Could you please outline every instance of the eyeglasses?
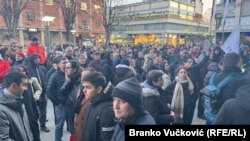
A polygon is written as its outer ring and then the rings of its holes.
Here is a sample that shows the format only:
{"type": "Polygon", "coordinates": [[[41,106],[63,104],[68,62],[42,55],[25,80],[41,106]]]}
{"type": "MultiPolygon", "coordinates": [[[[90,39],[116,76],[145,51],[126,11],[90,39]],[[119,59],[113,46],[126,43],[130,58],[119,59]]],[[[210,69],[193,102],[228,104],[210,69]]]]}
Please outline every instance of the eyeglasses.
{"type": "Polygon", "coordinates": [[[65,67],[65,69],[69,69],[73,67],[65,67]]]}

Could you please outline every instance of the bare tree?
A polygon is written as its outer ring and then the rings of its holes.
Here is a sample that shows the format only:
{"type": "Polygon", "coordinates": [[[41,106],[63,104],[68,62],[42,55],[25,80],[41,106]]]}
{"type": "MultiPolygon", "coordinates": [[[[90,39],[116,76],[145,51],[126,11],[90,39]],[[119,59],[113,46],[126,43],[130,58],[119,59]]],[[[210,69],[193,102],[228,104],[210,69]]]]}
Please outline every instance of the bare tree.
{"type": "Polygon", "coordinates": [[[118,14],[119,15],[123,11],[121,5],[120,7],[121,0],[102,0],[102,8],[103,12],[99,12],[102,14],[102,23],[104,27],[105,31],[106,38],[105,41],[105,46],[109,45],[110,41],[110,37],[112,30],[113,26],[118,25],[120,22],[118,14]]]}
{"type": "Polygon", "coordinates": [[[73,27],[77,14],[81,12],[79,7],[80,5],[80,1],[78,0],[60,0],[58,1],[63,14],[65,26],[66,32],[66,39],[68,43],[72,38],[71,38],[72,36],[71,31],[73,28],[73,27]]]}
{"type": "Polygon", "coordinates": [[[17,33],[17,29],[19,20],[21,13],[27,6],[27,4],[35,0],[0,0],[0,12],[4,20],[6,27],[7,27],[8,35],[9,38],[16,38],[17,33]]]}

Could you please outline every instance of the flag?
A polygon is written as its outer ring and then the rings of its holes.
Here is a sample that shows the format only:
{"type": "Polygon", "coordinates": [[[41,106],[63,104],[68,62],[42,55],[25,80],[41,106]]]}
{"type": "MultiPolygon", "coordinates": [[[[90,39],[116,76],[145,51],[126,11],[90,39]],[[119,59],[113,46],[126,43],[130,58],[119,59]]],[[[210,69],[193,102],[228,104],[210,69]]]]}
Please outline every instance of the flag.
{"type": "Polygon", "coordinates": [[[233,31],[229,36],[223,45],[222,48],[226,54],[232,52],[239,53],[239,49],[240,35],[240,26],[238,25],[236,25],[235,29],[233,31]]]}
{"type": "Polygon", "coordinates": [[[227,15],[229,3],[229,0],[226,0],[226,2],[224,10],[222,22],[222,26],[226,25],[225,24],[225,20],[227,15]]]}

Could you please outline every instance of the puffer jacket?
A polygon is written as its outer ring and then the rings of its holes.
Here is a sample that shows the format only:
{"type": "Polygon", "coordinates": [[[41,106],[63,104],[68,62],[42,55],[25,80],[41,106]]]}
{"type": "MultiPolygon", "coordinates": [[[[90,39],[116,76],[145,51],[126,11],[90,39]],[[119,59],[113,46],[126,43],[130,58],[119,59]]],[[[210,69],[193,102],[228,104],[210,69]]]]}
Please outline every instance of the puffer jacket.
{"type": "Polygon", "coordinates": [[[47,86],[47,93],[48,97],[52,102],[54,105],[58,105],[61,104],[65,105],[67,97],[67,95],[65,95],[61,93],[60,94],[60,89],[63,84],[64,84],[65,78],[65,74],[66,73],[62,72],[59,68],[49,79],[47,86]]]}
{"type": "Polygon", "coordinates": [[[3,141],[13,141],[11,140],[18,141],[33,141],[33,137],[31,131],[27,113],[23,104],[21,98],[16,98],[10,94],[9,93],[8,94],[6,89],[1,89],[0,92],[0,140],[3,141]]]}
{"type": "MultiPolygon", "coordinates": [[[[148,81],[144,81],[143,86],[142,84],[143,90],[143,95],[142,93],[143,99],[143,105],[144,109],[148,111],[153,117],[155,120],[157,124],[162,124],[167,125],[173,122],[174,122],[174,117],[170,115],[170,106],[168,106],[167,100],[165,98],[158,90],[158,88],[154,87],[149,84],[148,85],[148,81]]],[[[170,102],[169,104],[170,105],[170,102]]]]}

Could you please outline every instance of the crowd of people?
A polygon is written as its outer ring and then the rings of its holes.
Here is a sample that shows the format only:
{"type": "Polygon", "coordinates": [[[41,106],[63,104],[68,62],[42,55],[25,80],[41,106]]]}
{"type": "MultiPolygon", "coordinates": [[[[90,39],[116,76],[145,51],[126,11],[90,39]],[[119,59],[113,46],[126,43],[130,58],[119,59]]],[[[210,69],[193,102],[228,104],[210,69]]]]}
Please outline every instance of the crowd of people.
{"type": "Polygon", "coordinates": [[[214,72],[219,72],[215,77],[215,83],[217,84],[229,74],[235,72],[240,73],[243,75],[235,79],[222,89],[221,94],[221,103],[219,106],[220,111],[213,122],[208,124],[250,124],[249,85],[248,75],[247,71],[242,72],[242,66],[248,66],[250,60],[249,51],[249,47],[245,45],[239,48],[241,54],[233,53],[225,54],[219,46],[212,47],[179,45],[177,46],[159,44],[154,46],[142,45],[135,46],[129,45],[123,47],[117,44],[111,46],[106,48],[102,47],[98,48],[88,47],[76,47],[69,45],[65,47],[56,46],[51,52],[46,53],[44,48],[39,42],[38,38],[34,37],[26,49],[18,48],[16,40],[11,39],[9,48],[1,46],[0,51],[0,81],[1,85],[0,92],[0,140],[36,141],[40,141],[40,130],[46,132],[50,132],[46,125],[47,115],[47,103],[49,99],[52,102],[54,111],[55,135],[54,141],[61,141],[63,134],[63,127],[66,122],[68,132],[75,141],[120,141],[125,140],[125,135],[124,131],[125,125],[192,125],[194,116],[206,120],[204,116],[203,88],[209,84],[209,79],[214,72]],[[196,108],[198,109],[197,115],[193,115],[196,108]]]}

